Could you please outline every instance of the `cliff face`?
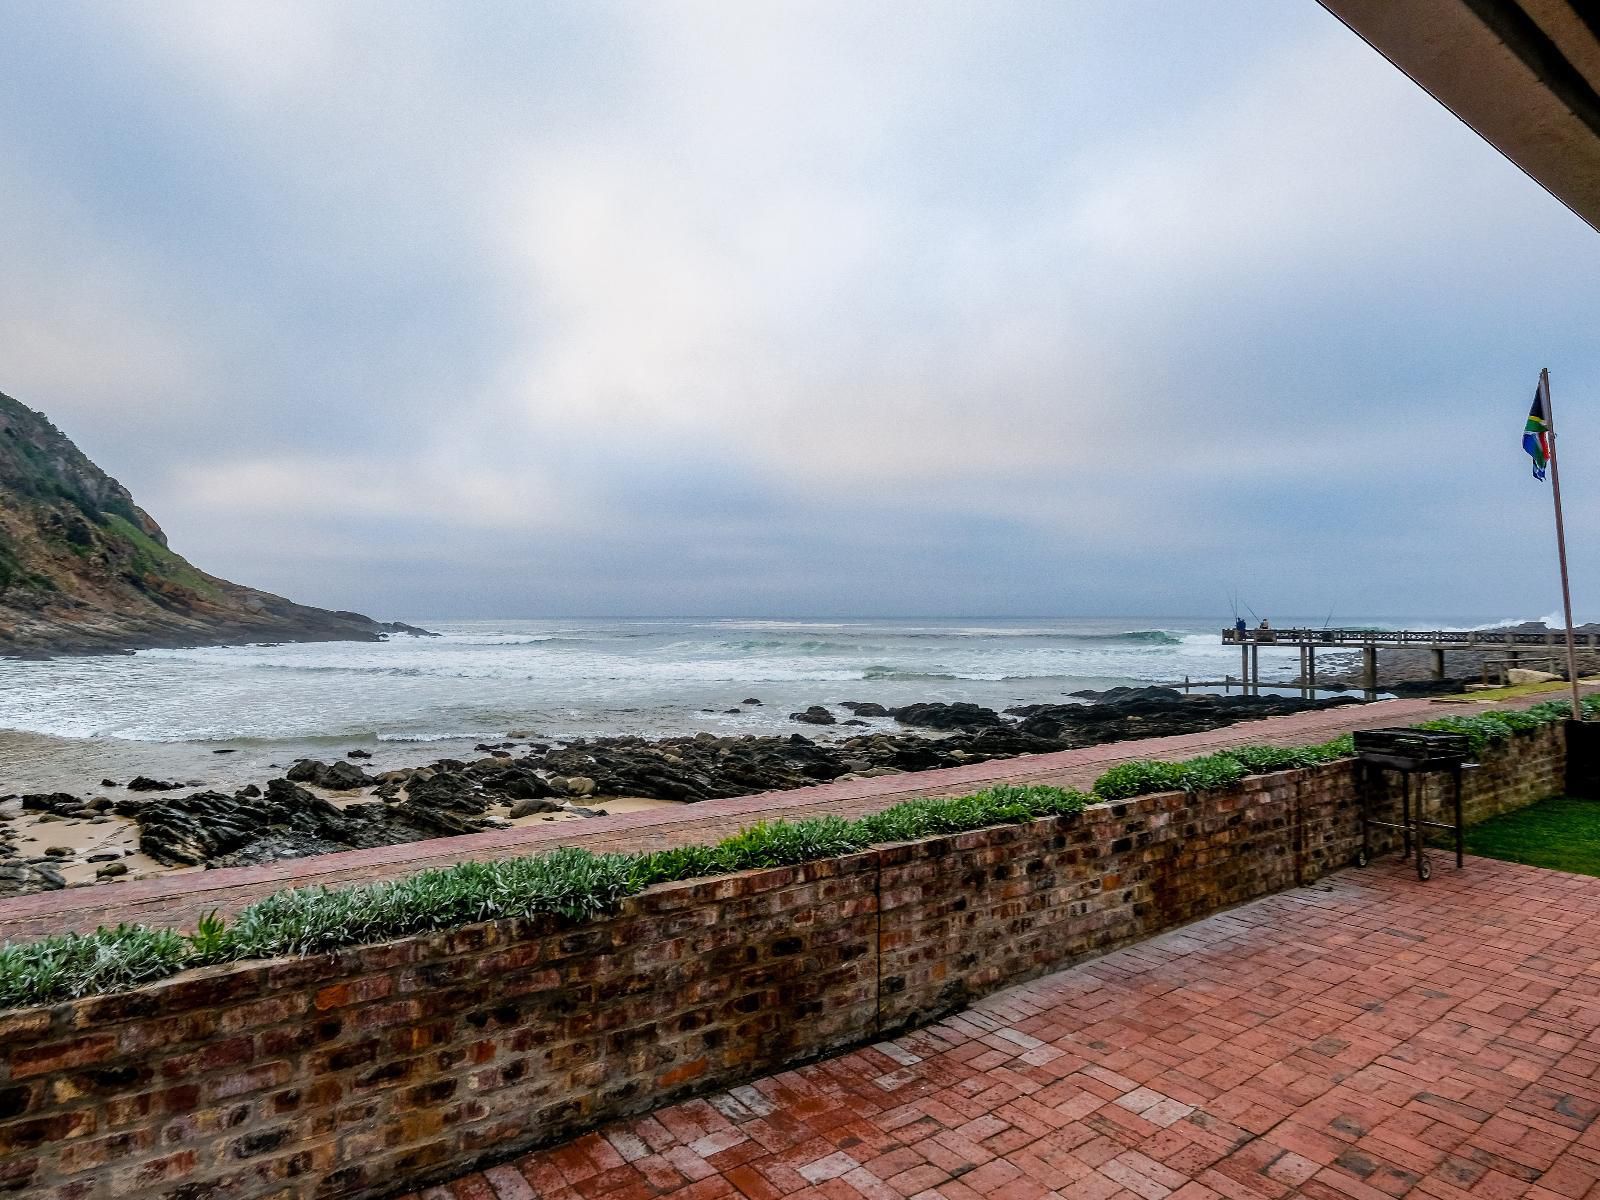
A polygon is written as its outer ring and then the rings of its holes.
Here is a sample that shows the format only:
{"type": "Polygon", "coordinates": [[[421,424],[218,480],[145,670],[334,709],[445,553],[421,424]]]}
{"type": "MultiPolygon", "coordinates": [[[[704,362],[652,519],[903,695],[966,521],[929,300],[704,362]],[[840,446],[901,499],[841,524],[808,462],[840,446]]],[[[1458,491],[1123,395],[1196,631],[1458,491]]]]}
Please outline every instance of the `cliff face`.
{"type": "Polygon", "coordinates": [[[0,393],[0,654],[92,653],[136,648],[269,641],[378,640],[390,631],[414,632],[407,627],[381,624],[359,614],[308,607],[206,574],[170,549],[159,525],[135,504],[128,490],[100,469],[41,414],[0,393]]]}

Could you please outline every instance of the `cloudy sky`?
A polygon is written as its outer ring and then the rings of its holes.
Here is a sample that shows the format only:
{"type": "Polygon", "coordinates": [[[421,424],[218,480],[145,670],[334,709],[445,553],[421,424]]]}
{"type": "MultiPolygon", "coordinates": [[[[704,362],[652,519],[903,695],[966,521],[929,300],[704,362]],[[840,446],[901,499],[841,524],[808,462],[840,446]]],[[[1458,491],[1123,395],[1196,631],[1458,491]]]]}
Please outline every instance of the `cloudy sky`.
{"type": "Polygon", "coordinates": [[[395,617],[583,614],[1225,614],[1232,592],[1268,612],[1521,617],[1558,607],[1548,490],[1530,480],[1518,435],[1539,366],[1553,369],[1580,614],[1600,615],[1600,455],[1599,238],[1309,0],[753,3],[95,2],[11,6],[0,22],[0,389],[45,412],[164,523],[174,546],[211,571],[310,601],[395,617]]]}

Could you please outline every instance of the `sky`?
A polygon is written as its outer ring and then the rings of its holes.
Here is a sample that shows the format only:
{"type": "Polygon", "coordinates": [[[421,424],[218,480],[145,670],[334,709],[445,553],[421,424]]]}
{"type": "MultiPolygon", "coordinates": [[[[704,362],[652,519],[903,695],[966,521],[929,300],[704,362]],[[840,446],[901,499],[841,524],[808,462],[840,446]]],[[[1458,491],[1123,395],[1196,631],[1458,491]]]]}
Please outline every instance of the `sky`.
{"type": "Polygon", "coordinates": [[[1519,439],[1539,367],[1551,368],[1578,617],[1600,617],[1599,522],[1600,238],[1310,0],[893,0],[732,3],[146,0],[138,6],[56,0],[7,10],[0,59],[0,390],[44,412],[164,525],[173,547],[210,572],[309,602],[401,619],[560,615],[1227,615],[1235,595],[1262,613],[1539,618],[1560,605],[1548,487],[1532,481],[1519,439]]]}

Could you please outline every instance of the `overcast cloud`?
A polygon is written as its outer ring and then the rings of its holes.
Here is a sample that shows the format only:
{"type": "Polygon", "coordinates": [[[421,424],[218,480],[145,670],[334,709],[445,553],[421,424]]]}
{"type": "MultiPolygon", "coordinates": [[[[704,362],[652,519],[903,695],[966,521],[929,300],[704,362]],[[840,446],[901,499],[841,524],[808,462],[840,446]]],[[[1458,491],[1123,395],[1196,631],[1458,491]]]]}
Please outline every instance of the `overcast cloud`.
{"type": "Polygon", "coordinates": [[[1310,0],[1035,3],[231,3],[14,5],[0,20],[0,389],[44,411],[164,523],[174,546],[211,571],[308,601],[396,617],[582,614],[1222,614],[1235,590],[1268,612],[1519,617],[1558,607],[1547,491],[1529,478],[1518,435],[1539,366],[1552,368],[1579,607],[1600,616],[1600,573],[1590,536],[1599,518],[1600,240],[1310,0]]]}

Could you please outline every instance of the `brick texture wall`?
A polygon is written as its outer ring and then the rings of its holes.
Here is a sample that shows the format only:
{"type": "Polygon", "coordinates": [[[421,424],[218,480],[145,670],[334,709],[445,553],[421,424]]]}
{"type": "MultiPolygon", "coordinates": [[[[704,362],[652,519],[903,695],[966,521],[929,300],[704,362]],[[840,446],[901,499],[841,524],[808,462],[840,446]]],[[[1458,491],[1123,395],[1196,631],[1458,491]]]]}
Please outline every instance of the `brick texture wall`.
{"type": "MultiPolygon", "coordinates": [[[[737,1081],[931,1018],[984,993],[1345,865],[1360,842],[1354,768],[1339,765],[1251,779],[1229,791],[1144,797],[1066,818],[899,845],[816,864],[658,887],[594,923],[502,922],[315,957],[200,970],[126,994],[0,1015],[0,1191],[56,1200],[383,1197],[599,1123],[737,1081]]],[[[1468,814],[1481,818],[1562,790],[1563,744],[1560,727],[1520,737],[1468,778],[1468,814]]]]}

